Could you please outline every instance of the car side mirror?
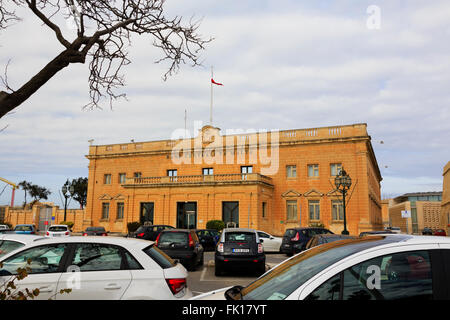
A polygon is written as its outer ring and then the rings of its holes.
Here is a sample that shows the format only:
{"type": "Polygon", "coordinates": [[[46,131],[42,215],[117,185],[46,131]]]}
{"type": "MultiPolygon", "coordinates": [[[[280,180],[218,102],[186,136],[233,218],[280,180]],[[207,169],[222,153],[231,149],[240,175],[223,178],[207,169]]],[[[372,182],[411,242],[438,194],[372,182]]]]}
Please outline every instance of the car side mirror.
{"type": "Polygon", "coordinates": [[[260,243],[263,243],[265,241],[262,239],[260,239],[260,243]]]}
{"type": "Polygon", "coordinates": [[[227,300],[239,300],[243,297],[242,296],[241,290],[242,292],[243,287],[238,285],[239,286],[235,286],[227,290],[224,295],[226,299],[227,300]]]}

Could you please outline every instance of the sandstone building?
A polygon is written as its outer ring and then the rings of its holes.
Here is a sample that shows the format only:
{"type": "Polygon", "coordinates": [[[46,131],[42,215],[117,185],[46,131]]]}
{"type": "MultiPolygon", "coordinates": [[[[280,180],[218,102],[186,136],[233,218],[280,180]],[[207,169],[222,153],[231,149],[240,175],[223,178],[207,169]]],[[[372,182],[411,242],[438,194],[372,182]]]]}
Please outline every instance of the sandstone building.
{"type": "Polygon", "coordinates": [[[422,234],[422,230],[425,228],[430,228],[434,230],[441,228],[441,206],[442,192],[420,192],[416,193],[407,193],[390,200],[389,212],[390,226],[399,227],[404,233],[415,234],[422,234]],[[403,211],[409,211],[411,214],[411,218],[403,218],[401,212],[403,211]]]}
{"type": "Polygon", "coordinates": [[[447,235],[450,235],[450,160],[445,166],[443,170],[443,187],[441,207],[441,228],[445,230],[446,230],[447,235]]]}
{"type": "Polygon", "coordinates": [[[170,140],[122,143],[110,145],[91,145],[89,149],[89,179],[87,204],[84,225],[104,226],[110,232],[127,232],[127,222],[138,221],[142,223],[166,224],[181,228],[204,228],[209,220],[222,220],[231,225],[259,229],[277,235],[282,235],[287,227],[321,224],[338,234],[343,230],[342,195],[335,190],[334,178],[343,167],[354,181],[347,196],[347,225],[351,234],[358,234],[363,231],[382,229],[380,183],[382,179],[368,133],[366,123],[341,126],[287,130],[274,132],[236,133],[227,131],[224,135],[218,127],[203,126],[195,137],[182,137],[175,134],[170,140]]]}

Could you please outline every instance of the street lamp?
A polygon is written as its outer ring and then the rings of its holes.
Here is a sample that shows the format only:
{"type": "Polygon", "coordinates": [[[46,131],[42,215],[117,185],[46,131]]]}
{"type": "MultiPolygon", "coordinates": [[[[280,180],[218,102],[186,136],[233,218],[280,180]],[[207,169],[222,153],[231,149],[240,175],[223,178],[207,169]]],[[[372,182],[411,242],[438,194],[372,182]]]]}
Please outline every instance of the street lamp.
{"type": "Polygon", "coordinates": [[[348,235],[349,233],[347,229],[346,212],[345,200],[345,196],[350,187],[352,182],[350,177],[343,168],[335,178],[335,185],[337,189],[343,196],[343,203],[344,225],[344,229],[341,234],[348,235]]]}
{"type": "Polygon", "coordinates": [[[64,221],[66,221],[67,205],[67,200],[72,196],[74,192],[74,188],[73,185],[70,185],[70,187],[68,187],[69,183],[68,179],[64,185],[63,185],[62,189],[62,193],[65,199],[64,210],[64,221]]]}

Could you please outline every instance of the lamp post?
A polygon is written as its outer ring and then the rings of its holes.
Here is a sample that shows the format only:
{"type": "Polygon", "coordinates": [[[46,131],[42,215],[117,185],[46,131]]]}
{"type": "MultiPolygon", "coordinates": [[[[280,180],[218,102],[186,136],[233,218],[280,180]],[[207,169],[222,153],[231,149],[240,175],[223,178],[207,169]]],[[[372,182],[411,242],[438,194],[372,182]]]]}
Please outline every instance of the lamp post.
{"type": "Polygon", "coordinates": [[[66,221],[67,207],[67,200],[72,196],[74,192],[74,188],[73,185],[70,185],[70,187],[68,187],[69,183],[68,179],[64,185],[63,185],[62,189],[62,193],[65,199],[64,210],[64,221],[66,221]]]}
{"type": "Polygon", "coordinates": [[[350,177],[343,168],[335,178],[335,185],[337,189],[343,196],[343,203],[344,225],[344,229],[342,232],[343,235],[348,235],[349,233],[347,229],[346,212],[345,198],[346,194],[350,187],[352,182],[350,177]]]}

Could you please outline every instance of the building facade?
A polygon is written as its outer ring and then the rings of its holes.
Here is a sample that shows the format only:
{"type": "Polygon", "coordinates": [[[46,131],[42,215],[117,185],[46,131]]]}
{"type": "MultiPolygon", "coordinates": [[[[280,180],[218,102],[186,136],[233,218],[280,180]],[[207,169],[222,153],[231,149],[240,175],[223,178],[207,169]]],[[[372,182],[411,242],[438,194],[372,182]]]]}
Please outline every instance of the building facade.
{"type": "Polygon", "coordinates": [[[181,228],[204,228],[209,220],[222,220],[229,225],[259,229],[277,235],[282,235],[287,227],[321,224],[339,234],[343,229],[343,218],[342,195],[335,189],[334,178],[343,167],[354,181],[346,197],[347,226],[351,234],[382,228],[380,189],[381,176],[365,123],[344,126],[291,130],[272,132],[240,133],[227,132],[222,136],[220,129],[210,126],[203,126],[195,137],[166,140],[108,145],[92,145],[89,149],[89,179],[87,204],[84,225],[100,225],[113,232],[127,232],[127,223],[137,221],[143,223],[166,224],[181,228]]]}
{"type": "Polygon", "coordinates": [[[430,228],[434,230],[441,228],[441,208],[442,192],[420,192],[416,193],[407,193],[391,200],[389,208],[389,212],[390,226],[399,227],[404,233],[415,234],[421,234],[424,228],[430,228]],[[402,218],[402,211],[409,211],[412,216],[409,218],[402,218]]]}

